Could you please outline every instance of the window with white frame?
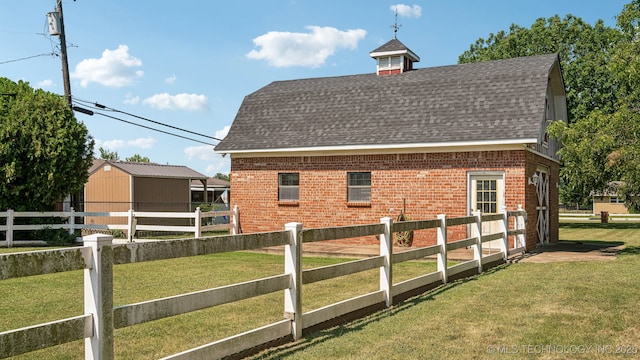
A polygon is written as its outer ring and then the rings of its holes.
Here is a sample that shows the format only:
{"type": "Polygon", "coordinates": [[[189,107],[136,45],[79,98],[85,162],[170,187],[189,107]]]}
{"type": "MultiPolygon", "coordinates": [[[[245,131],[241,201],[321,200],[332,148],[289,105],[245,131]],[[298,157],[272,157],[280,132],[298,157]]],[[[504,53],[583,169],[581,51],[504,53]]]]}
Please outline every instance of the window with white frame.
{"type": "Polygon", "coordinates": [[[476,184],[476,199],[477,209],[482,211],[482,213],[498,213],[498,197],[497,180],[478,180],[476,184]]]}
{"type": "Polygon", "coordinates": [[[378,68],[382,70],[399,69],[401,68],[402,62],[402,57],[400,56],[392,56],[388,57],[378,58],[378,68]]]}
{"type": "Polygon", "coordinates": [[[623,200],[618,197],[610,197],[610,203],[615,204],[621,204],[625,202],[623,200]]]}
{"type": "Polygon", "coordinates": [[[347,178],[348,183],[347,186],[347,198],[348,202],[371,202],[371,172],[349,172],[347,178]]]}
{"type": "Polygon", "coordinates": [[[299,201],[299,173],[280,173],[278,176],[278,201],[299,201]]]}

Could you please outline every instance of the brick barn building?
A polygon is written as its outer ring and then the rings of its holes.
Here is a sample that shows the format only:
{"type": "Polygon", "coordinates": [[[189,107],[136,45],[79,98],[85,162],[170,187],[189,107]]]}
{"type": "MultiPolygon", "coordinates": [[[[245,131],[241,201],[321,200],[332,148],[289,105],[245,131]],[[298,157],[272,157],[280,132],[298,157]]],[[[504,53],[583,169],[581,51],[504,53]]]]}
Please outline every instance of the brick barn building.
{"type": "MultiPolygon", "coordinates": [[[[216,152],[230,155],[232,203],[241,209],[243,232],[282,230],[286,222],[302,222],[305,227],[325,227],[377,222],[384,216],[396,217],[403,211],[412,219],[430,219],[441,213],[451,217],[467,216],[474,209],[493,214],[504,207],[510,210],[522,205],[528,213],[526,249],[558,240],[558,199],[559,161],[556,154],[560,144],[546,135],[546,127],[550,120],[567,120],[565,89],[557,54],[458,65],[413,69],[420,58],[398,40],[394,39],[369,54],[377,61],[376,73],[274,82],[246,96],[226,138],[215,147],[216,152]]],[[[421,246],[435,243],[433,233],[416,234],[414,245],[421,246]]],[[[464,238],[468,229],[459,229],[453,238],[464,238]]]]}

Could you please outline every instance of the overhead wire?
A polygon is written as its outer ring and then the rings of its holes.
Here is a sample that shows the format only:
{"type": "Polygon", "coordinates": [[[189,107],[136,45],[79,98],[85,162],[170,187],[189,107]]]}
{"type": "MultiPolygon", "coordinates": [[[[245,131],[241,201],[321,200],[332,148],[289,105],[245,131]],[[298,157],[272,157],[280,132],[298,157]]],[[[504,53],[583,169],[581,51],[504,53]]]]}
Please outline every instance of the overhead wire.
{"type": "Polygon", "coordinates": [[[72,96],[72,99],[77,102],[88,108],[91,108],[90,114],[80,109],[73,109],[75,110],[86,113],[90,115],[100,115],[105,117],[150,130],[173,136],[207,145],[216,146],[213,144],[200,140],[166,131],[147,126],[106,114],[100,111],[110,111],[120,113],[143,120],[147,121],[176,130],[182,131],[199,136],[219,141],[222,140],[215,137],[202,134],[190,130],[179,128],[179,127],[167,124],[123,111],[111,108],[93,101],[85,100],[72,96]]]}
{"type": "Polygon", "coordinates": [[[93,114],[102,116],[126,123],[136,126],[148,129],[154,131],[177,137],[184,139],[211,146],[215,146],[216,145],[188,137],[154,128],[139,124],[123,119],[113,116],[96,111],[93,111],[93,114]]]}
{"type": "Polygon", "coordinates": [[[74,96],[71,97],[76,101],[85,104],[84,106],[88,106],[98,110],[106,111],[110,111],[124,114],[133,117],[172,129],[181,131],[195,135],[207,138],[218,141],[222,141],[221,139],[182,128],[167,124],[147,118],[137,115],[120,110],[100,104],[96,102],[85,100],[80,99],[74,96]]]}
{"type": "Polygon", "coordinates": [[[14,62],[26,60],[38,57],[45,56],[57,56],[57,54],[53,53],[44,53],[46,54],[42,54],[30,56],[22,58],[4,61],[0,62],[0,65],[9,63],[14,62]]]}
{"type": "Polygon", "coordinates": [[[48,56],[55,57],[60,56],[56,52],[54,47],[50,36],[46,34],[47,23],[45,19],[44,29],[42,33],[21,32],[13,31],[9,32],[3,31],[9,33],[24,34],[37,35],[42,36],[49,40],[51,47],[51,53],[46,53],[35,55],[25,57],[11,60],[1,61],[0,65],[15,62],[27,60],[38,57],[44,56],[48,56]]]}

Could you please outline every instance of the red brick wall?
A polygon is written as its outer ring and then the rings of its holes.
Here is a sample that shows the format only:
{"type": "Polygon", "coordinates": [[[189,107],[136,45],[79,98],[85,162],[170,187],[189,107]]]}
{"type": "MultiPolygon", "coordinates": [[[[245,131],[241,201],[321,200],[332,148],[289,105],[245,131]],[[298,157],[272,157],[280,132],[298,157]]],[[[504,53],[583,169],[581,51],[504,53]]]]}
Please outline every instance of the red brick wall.
{"type": "MultiPolygon", "coordinates": [[[[539,158],[524,150],[444,153],[335,156],[266,157],[262,158],[231,158],[231,189],[233,204],[239,206],[241,213],[241,224],[243,233],[282,230],[286,222],[301,222],[308,228],[352,225],[379,222],[381,217],[390,216],[395,219],[402,210],[406,200],[406,213],[412,219],[433,219],[438,214],[445,214],[449,217],[467,216],[467,172],[472,171],[503,171],[505,175],[505,204],[510,211],[525,203],[525,196],[530,197],[530,191],[525,186],[530,167],[524,163],[539,158]],[[347,203],[347,172],[371,172],[371,203],[364,205],[347,203]],[[298,203],[278,203],[278,172],[298,172],[300,179],[298,203]]],[[[416,231],[414,245],[421,246],[435,243],[435,231],[416,231]]],[[[451,228],[450,238],[465,238],[466,227],[451,228]]],[[[372,239],[357,239],[357,241],[375,241],[372,239]]],[[[528,237],[534,240],[529,228],[528,237]]]]}

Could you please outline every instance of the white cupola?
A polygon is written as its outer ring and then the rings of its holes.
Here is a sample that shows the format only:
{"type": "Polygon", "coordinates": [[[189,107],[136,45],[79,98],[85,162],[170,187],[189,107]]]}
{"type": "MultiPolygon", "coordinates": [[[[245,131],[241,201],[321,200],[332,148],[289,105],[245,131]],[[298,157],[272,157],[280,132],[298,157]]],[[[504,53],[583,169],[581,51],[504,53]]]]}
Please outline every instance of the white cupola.
{"type": "Polygon", "coordinates": [[[414,62],[419,62],[420,58],[401,42],[396,37],[388,42],[371,52],[369,55],[377,61],[377,69],[376,73],[380,76],[397,74],[412,70],[414,62]]]}

